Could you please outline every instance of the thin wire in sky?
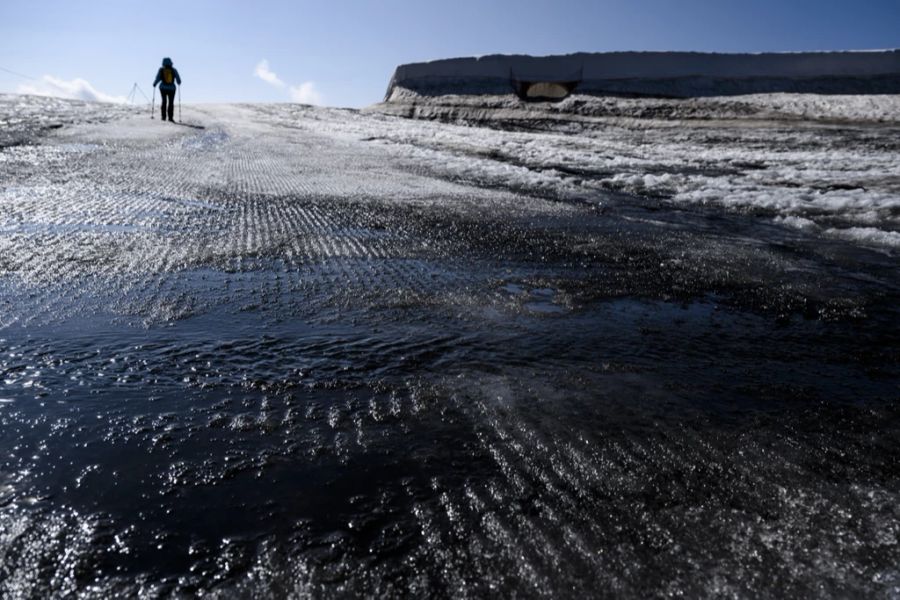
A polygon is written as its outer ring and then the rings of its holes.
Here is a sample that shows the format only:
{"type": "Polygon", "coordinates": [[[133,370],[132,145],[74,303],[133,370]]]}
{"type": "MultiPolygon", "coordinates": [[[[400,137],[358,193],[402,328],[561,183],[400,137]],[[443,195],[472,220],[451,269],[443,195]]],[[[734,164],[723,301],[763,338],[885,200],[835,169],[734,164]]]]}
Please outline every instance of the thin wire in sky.
{"type": "Polygon", "coordinates": [[[3,71],[11,74],[16,76],[31,80],[37,80],[38,78],[33,77],[2,67],[0,67],[0,71],[3,71]]]}

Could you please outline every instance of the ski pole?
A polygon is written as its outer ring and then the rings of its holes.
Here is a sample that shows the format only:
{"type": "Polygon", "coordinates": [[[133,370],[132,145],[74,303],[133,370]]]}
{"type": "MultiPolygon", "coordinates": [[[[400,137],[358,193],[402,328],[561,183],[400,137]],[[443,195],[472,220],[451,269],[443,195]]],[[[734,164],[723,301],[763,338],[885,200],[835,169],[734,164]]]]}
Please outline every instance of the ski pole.
{"type": "Polygon", "coordinates": [[[178,88],[178,99],[179,107],[178,105],[179,111],[179,122],[180,124],[182,120],[181,101],[181,85],[179,85],[178,88]]]}
{"type": "Polygon", "coordinates": [[[154,85],[153,90],[152,96],[151,111],[151,119],[155,119],[154,112],[155,114],[155,93],[156,89],[154,85]]]}

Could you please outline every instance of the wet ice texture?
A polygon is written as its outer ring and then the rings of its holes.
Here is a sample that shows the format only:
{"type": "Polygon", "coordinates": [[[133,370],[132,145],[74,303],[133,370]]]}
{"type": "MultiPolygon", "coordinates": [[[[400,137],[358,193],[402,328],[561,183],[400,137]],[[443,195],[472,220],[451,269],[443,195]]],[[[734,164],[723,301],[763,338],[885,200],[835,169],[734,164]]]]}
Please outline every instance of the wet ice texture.
{"type": "MultiPolygon", "coordinates": [[[[850,124],[828,129],[781,122],[766,129],[732,123],[666,127],[662,123],[539,124],[541,131],[504,130],[290,106],[209,106],[184,109],[201,130],[156,122],[122,113],[77,117],[43,138],[32,127],[0,159],[0,597],[209,594],[214,596],[624,596],[888,596],[900,593],[900,506],[896,249],[870,240],[822,236],[823,229],[862,227],[864,210],[800,211],[816,229],[771,223],[794,214],[727,202],[728,193],[705,205],[614,183],[669,168],[677,179],[739,192],[749,179],[777,197],[795,182],[800,192],[831,172],[811,175],[797,165],[839,148],[876,191],[888,184],[874,175],[894,144],[889,129],[850,124]],[[704,148],[716,145],[764,164],[727,167],[704,148]]],[[[5,97],[18,110],[76,115],[96,105],[5,97]]],[[[890,234],[893,214],[877,212],[873,226],[890,234]]]]}

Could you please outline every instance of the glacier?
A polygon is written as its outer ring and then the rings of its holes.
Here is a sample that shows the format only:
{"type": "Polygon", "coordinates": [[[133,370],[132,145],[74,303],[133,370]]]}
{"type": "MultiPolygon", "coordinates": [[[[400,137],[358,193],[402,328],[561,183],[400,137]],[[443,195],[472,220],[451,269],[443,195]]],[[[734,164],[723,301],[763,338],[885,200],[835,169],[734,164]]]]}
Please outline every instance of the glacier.
{"type": "Polygon", "coordinates": [[[183,125],[150,120],[149,108],[13,95],[0,95],[0,598],[335,597],[892,597],[900,590],[896,540],[900,534],[900,305],[897,95],[774,94],[692,98],[623,98],[573,94],[559,102],[525,102],[513,93],[430,96],[399,87],[388,102],[357,110],[289,104],[185,104],[183,125]]]}

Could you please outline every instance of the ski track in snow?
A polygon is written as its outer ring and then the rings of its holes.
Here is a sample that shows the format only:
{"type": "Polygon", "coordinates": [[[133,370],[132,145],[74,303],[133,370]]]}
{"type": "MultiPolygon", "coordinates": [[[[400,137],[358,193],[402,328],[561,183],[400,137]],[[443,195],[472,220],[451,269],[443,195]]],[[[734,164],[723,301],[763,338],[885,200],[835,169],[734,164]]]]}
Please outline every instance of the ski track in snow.
{"type": "Polygon", "coordinates": [[[186,122],[205,124],[204,130],[160,123],[130,108],[7,96],[0,103],[7,128],[0,167],[0,596],[396,597],[803,596],[896,595],[900,589],[897,369],[897,140],[891,129],[859,124],[827,125],[620,121],[525,132],[290,105],[184,107],[186,122]]]}

